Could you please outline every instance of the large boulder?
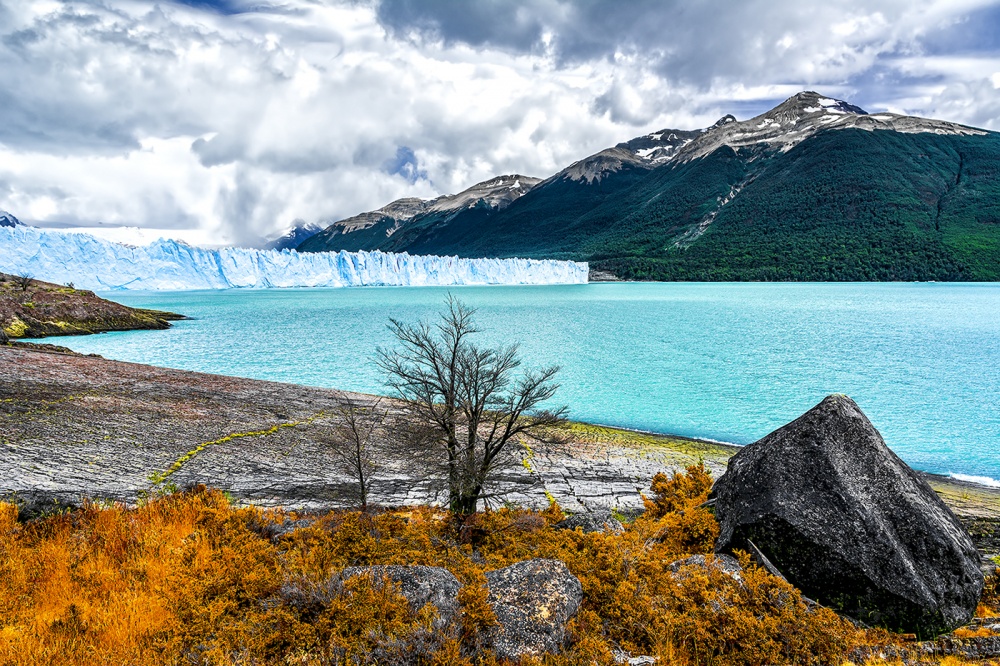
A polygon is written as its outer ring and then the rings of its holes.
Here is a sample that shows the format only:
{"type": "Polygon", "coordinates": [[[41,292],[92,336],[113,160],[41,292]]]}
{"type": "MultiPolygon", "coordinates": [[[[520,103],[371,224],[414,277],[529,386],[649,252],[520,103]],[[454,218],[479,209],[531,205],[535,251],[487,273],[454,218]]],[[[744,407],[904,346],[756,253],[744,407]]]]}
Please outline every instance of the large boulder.
{"type": "Polygon", "coordinates": [[[799,418],[738,452],[713,490],[716,515],[721,525],[716,551],[757,550],[806,595],[864,623],[929,637],[969,622],[985,584],[977,551],[966,531],[926,482],[890,451],[877,431],[850,397],[833,394],[799,418]]]}
{"type": "Polygon", "coordinates": [[[439,620],[442,625],[447,625],[456,615],[459,608],[457,597],[461,584],[451,572],[444,568],[427,566],[383,565],[361,567],[351,567],[344,569],[342,576],[344,580],[357,576],[370,576],[375,581],[387,579],[398,586],[401,595],[406,598],[415,613],[429,603],[437,609],[439,620]]]}
{"type": "Polygon", "coordinates": [[[565,624],[577,611],[583,598],[582,585],[561,561],[547,559],[533,559],[515,564],[486,574],[489,593],[487,598],[499,623],[487,630],[486,641],[499,658],[517,661],[523,656],[538,656],[559,650],[565,639],[565,624]]]}

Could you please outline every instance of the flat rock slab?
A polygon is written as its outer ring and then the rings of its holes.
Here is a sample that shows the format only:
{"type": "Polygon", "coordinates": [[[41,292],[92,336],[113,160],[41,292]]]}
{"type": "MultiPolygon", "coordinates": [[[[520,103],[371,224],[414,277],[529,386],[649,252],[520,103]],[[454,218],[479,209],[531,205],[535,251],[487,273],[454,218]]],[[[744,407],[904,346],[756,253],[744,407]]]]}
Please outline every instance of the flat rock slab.
{"type": "MultiPolygon", "coordinates": [[[[351,481],[333,471],[335,462],[320,440],[334,421],[337,406],[347,397],[362,404],[374,397],[325,389],[168,369],[103,359],[0,346],[0,495],[39,507],[77,504],[85,497],[132,503],[152,488],[151,475],[164,473],[180,460],[184,463],[164,482],[181,488],[200,483],[226,490],[238,501],[271,507],[316,511],[349,506],[351,481]]],[[[643,435],[640,447],[613,429],[591,428],[568,450],[536,451],[530,455],[531,474],[523,466],[520,453],[498,472],[494,491],[505,499],[525,506],[546,507],[548,490],[569,511],[580,512],[596,507],[641,508],[641,495],[655,472],[682,468],[705,456],[721,472],[723,460],[736,448],[685,441],[691,452],[660,443],[675,441],[643,435]],[[705,447],[723,452],[712,458],[705,447]]],[[[421,504],[442,499],[440,489],[421,473],[414,460],[404,456],[389,460],[373,482],[371,503],[387,505],[421,504]]]]}
{"type": "MultiPolygon", "coordinates": [[[[37,350],[25,343],[24,347],[0,346],[0,497],[17,497],[39,507],[79,503],[83,497],[131,502],[150,487],[149,475],[163,472],[190,451],[208,442],[226,440],[204,448],[169,479],[179,486],[202,482],[230,492],[237,501],[316,512],[349,505],[349,480],[332,472],[332,459],[315,437],[331,424],[326,415],[346,396],[358,402],[375,398],[331,390],[168,369],[37,350]],[[233,437],[284,425],[270,434],[233,437]]],[[[740,447],[585,424],[573,424],[575,439],[571,449],[541,450],[525,457],[533,471],[529,475],[520,460],[500,470],[496,490],[506,493],[505,499],[526,506],[544,508],[551,493],[568,512],[579,513],[614,507],[629,516],[639,510],[654,473],[675,471],[702,460],[717,479],[740,447]]],[[[923,475],[964,523],[986,554],[1000,553],[1000,490],[937,476],[923,475]]],[[[439,489],[418,474],[412,460],[392,460],[376,480],[371,502],[388,505],[415,504],[443,499],[439,489]]]]}

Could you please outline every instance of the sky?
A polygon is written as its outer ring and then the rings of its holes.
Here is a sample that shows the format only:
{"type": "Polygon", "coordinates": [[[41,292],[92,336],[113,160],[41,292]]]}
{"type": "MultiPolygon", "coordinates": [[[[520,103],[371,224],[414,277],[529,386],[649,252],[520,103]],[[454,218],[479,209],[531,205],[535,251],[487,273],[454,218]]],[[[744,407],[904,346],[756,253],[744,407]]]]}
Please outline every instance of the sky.
{"type": "Polygon", "coordinates": [[[748,119],[801,90],[815,90],[874,111],[906,112],[1000,131],[1000,0],[831,0],[821,3],[781,0],[705,1],[685,0],[227,0],[60,2],[56,0],[0,0],[0,208],[38,226],[94,229],[108,235],[115,226],[139,227],[148,241],[160,234],[204,244],[249,244],[295,223],[341,219],[409,195],[425,198],[456,192],[495,175],[517,173],[545,178],[580,158],[641,134],[665,128],[706,128],[725,113],[748,119]]]}

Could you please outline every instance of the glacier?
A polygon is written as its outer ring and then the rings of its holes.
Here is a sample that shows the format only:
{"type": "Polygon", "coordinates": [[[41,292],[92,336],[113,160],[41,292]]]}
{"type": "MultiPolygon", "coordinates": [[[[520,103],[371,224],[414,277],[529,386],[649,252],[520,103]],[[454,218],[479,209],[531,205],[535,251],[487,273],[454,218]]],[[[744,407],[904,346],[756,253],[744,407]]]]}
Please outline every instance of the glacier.
{"type": "Polygon", "coordinates": [[[199,248],[174,240],[160,239],[148,245],[136,247],[110,242],[80,233],[66,233],[19,225],[15,227],[0,227],[0,271],[17,275],[28,274],[38,279],[98,291],[121,290],[197,290],[242,288],[301,287],[514,285],[579,284],[588,282],[588,264],[581,262],[523,259],[473,259],[374,252],[347,252],[299,253],[293,250],[260,250],[228,247],[216,249],[199,248]]]}

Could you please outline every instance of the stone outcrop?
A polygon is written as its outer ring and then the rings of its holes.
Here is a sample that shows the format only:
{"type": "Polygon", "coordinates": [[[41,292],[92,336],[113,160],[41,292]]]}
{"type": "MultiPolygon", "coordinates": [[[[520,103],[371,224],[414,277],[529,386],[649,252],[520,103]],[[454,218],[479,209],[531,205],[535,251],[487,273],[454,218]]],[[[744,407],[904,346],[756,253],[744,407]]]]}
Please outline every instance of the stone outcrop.
{"type": "Polygon", "coordinates": [[[713,490],[716,514],[721,527],[717,551],[757,550],[806,595],[865,623],[930,637],[970,621],[985,583],[974,544],[959,522],[928,484],[888,449],[880,435],[851,398],[833,394],[798,419],[739,451],[713,490]]]}
{"type": "Polygon", "coordinates": [[[499,623],[487,631],[486,644],[494,650],[499,658],[516,661],[523,656],[536,656],[558,651],[565,639],[565,624],[577,611],[583,598],[582,585],[560,560],[534,559],[515,564],[486,574],[489,592],[488,600],[499,623]]]}
{"type": "Polygon", "coordinates": [[[601,532],[606,531],[617,534],[624,532],[624,527],[610,509],[601,508],[591,511],[576,513],[553,525],[557,529],[574,530],[579,527],[584,533],[601,532]]]}
{"type": "Polygon", "coordinates": [[[36,338],[55,335],[79,335],[111,331],[168,329],[171,321],[186,319],[183,315],[152,310],[133,308],[98,297],[93,292],[36,280],[27,280],[23,288],[16,276],[0,273],[0,337],[0,343],[6,342],[6,338],[36,338]]]}
{"type": "Polygon", "coordinates": [[[440,624],[444,626],[450,623],[458,613],[457,595],[461,585],[454,575],[446,569],[440,567],[393,565],[378,565],[363,567],[350,567],[344,570],[342,576],[344,580],[357,576],[370,576],[375,581],[387,579],[398,586],[400,592],[408,601],[411,609],[416,612],[429,603],[437,609],[440,624]]]}

